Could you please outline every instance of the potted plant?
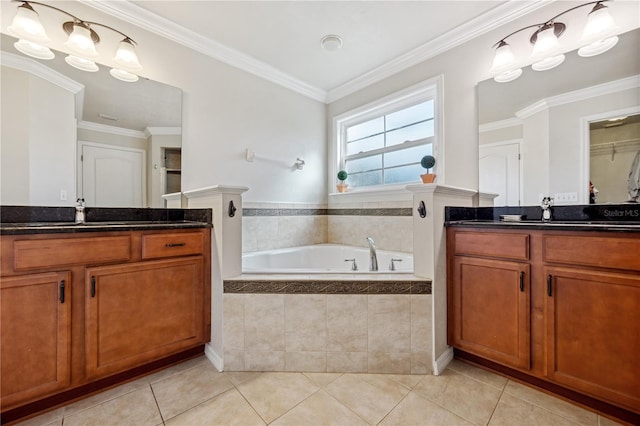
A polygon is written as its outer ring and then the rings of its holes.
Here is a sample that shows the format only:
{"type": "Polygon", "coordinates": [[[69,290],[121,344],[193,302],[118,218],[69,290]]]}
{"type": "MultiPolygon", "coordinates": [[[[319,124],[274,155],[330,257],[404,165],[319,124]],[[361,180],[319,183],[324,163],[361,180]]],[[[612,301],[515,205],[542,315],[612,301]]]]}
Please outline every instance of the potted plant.
{"type": "Polygon", "coordinates": [[[430,173],[430,169],[434,167],[436,162],[435,158],[430,155],[425,155],[421,160],[420,164],[423,168],[427,169],[427,173],[420,175],[423,183],[433,183],[436,177],[435,174],[430,173]]]}
{"type": "Polygon", "coordinates": [[[345,170],[341,170],[337,173],[337,177],[340,182],[341,183],[337,184],[337,188],[338,192],[343,193],[347,191],[348,186],[349,185],[344,182],[347,178],[348,174],[345,170]]]}

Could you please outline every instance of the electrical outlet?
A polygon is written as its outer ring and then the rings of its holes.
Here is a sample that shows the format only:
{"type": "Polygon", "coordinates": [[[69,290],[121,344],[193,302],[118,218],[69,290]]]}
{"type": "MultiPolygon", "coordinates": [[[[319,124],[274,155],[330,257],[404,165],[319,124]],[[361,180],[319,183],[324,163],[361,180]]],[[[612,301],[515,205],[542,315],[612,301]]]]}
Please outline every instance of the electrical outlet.
{"type": "Polygon", "coordinates": [[[66,201],[67,199],[67,191],[65,190],[60,190],[60,200],[62,201],[66,201]]]}
{"type": "Polygon", "coordinates": [[[566,203],[577,202],[578,200],[578,196],[577,192],[569,192],[565,193],[556,193],[554,196],[554,202],[557,203],[566,203]]]}

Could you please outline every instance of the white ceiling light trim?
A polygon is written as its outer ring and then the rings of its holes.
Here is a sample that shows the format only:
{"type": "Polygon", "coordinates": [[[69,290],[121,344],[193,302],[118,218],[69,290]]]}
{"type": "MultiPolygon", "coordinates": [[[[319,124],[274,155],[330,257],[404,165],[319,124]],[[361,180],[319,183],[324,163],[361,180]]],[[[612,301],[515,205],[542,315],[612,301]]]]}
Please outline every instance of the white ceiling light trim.
{"type": "Polygon", "coordinates": [[[159,16],[125,0],[114,2],[101,2],[90,0],[78,0],[83,4],[210,56],[216,59],[299,93],[312,99],[326,103],[332,102],[442,53],[549,4],[549,0],[523,1],[512,0],[423,45],[328,92],[298,79],[248,55],[224,45],[216,41],[202,36],[165,18],[159,16]]]}

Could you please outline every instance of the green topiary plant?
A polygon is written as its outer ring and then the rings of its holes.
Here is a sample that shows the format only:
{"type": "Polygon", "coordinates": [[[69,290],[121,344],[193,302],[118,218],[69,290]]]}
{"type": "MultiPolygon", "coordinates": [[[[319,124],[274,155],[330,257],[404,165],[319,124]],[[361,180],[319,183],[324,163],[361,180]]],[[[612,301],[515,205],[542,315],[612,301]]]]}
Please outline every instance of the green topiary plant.
{"type": "Polygon", "coordinates": [[[337,190],[342,193],[347,191],[348,186],[344,181],[348,178],[348,174],[345,170],[341,170],[337,173],[337,177],[340,182],[337,186],[337,190]]]}
{"type": "Polygon", "coordinates": [[[427,174],[420,175],[423,183],[433,183],[435,179],[435,174],[430,173],[431,168],[435,167],[436,159],[431,155],[426,155],[421,159],[420,163],[423,168],[427,169],[427,174]]]}
{"type": "Polygon", "coordinates": [[[423,168],[427,169],[427,173],[429,173],[431,168],[435,166],[436,161],[434,157],[430,155],[425,155],[421,160],[420,164],[423,168]]]}

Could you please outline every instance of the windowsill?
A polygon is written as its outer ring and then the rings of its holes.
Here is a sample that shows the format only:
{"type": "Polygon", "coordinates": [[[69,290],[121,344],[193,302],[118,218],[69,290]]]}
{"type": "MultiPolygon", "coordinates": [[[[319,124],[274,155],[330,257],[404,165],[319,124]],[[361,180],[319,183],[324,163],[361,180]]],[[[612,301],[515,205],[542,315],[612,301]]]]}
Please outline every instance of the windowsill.
{"type": "Polygon", "coordinates": [[[404,184],[350,189],[345,193],[333,192],[328,194],[329,200],[331,204],[337,204],[357,202],[395,201],[401,201],[412,200],[412,193],[406,189],[406,186],[419,182],[409,182],[404,184]]]}

